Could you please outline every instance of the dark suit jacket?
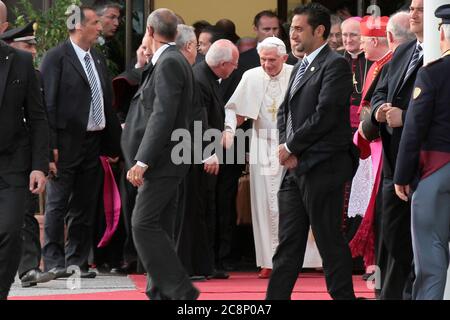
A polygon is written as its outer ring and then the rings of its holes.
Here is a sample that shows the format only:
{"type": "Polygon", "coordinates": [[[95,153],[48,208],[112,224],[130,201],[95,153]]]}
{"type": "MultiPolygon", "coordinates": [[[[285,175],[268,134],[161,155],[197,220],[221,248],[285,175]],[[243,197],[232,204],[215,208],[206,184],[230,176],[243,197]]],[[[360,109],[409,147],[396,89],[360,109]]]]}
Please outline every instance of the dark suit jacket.
{"type": "MultiPolygon", "coordinates": [[[[68,40],[60,45],[48,51],[41,64],[41,70],[44,81],[44,89],[50,128],[50,149],[59,149],[60,163],[69,163],[78,158],[87,131],[91,102],[91,89],[85,72],[69,39],[68,40]]],[[[102,140],[101,155],[116,156],[120,154],[120,136],[121,130],[119,122],[112,108],[112,87],[105,59],[94,49],[90,49],[102,86],[106,126],[102,133],[102,140]]]]}
{"type": "Polygon", "coordinates": [[[346,59],[334,52],[327,45],[323,48],[315,59],[308,67],[299,84],[298,88],[291,99],[290,96],[290,89],[300,64],[296,65],[293,70],[285,98],[279,109],[278,116],[278,126],[280,138],[280,144],[287,142],[288,149],[299,158],[299,163],[296,169],[296,174],[300,175],[306,172],[319,163],[330,158],[335,153],[352,151],[352,140],[350,123],[349,106],[348,102],[352,91],[352,75],[346,59]],[[291,109],[294,134],[286,142],[286,123],[289,108],[291,109]]]}
{"type": "MultiPolygon", "coordinates": [[[[0,177],[12,173],[21,173],[33,170],[39,170],[46,173],[48,169],[48,126],[38,82],[34,68],[31,55],[23,51],[13,49],[0,40],[0,177]]],[[[22,182],[14,181],[8,181],[8,183],[18,183],[22,185],[22,182]]]]}
{"type": "MultiPolygon", "coordinates": [[[[207,64],[205,61],[204,61],[194,66],[193,70],[197,88],[198,102],[200,105],[206,116],[206,122],[203,127],[206,129],[218,129],[221,133],[224,129],[225,114],[224,107],[225,104],[221,93],[218,78],[207,64]]],[[[205,147],[211,142],[205,141],[202,146],[205,147]]]]}
{"type": "MultiPolygon", "coordinates": [[[[392,59],[389,63],[386,76],[378,83],[371,100],[372,110],[372,120],[376,122],[374,115],[379,107],[384,103],[391,103],[395,107],[403,109],[403,122],[404,124],[408,106],[412,93],[417,72],[422,62],[421,60],[416,69],[405,83],[404,79],[409,63],[414,52],[417,41],[413,40],[398,47],[395,52],[392,59]]],[[[386,123],[380,123],[380,133],[383,145],[383,172],[385,177],[393,178],[398,149],[403,129],[404,127],[394,128],[391,135],[386,128],[386,123]]]]}
{"type": "Polygon", "coordinates": [[[292,65],[296,65],[300,60],[301,62],[301,59],[298,59],[296,56],[295,57],[291,51],[288,55],[288,60],[287,58],[286,64],[292,65]]]}
{"type": "Polygon", "coordinates": [[[193,70],[198,90],[200,102],[206,111],[208,123],[207,124],[207,128],[214,128],[222,131],[224,128],[225,111],[224,113],[224,103],[219,86],[218,78],[206,63],[205,61],[204,61],[194,66],[193,70]]]}
{"type": "MultiPolygon", "coordinates": [[[[450,83],[448,77],[450,73],[450,56],[446,56],[431,63],[419,70],[415,83],[415,89],[413,97],[409,105],[400,144],[394,179],[395,183],[401,185],[414,184],[414,180],[423,174],[421,171],[420,164],[429,166],[433,161],[437,164],[443,164],[439,158],[450,159],[450,110],[449,106],[450,96],[450,83]]],[[[438,169],[435,165],[433,169],[438,169]]]]}
{"type": "MultiPolygon", "coordinates": [[[[127,167],[133,166],[138,160],[150,166],[146,173],[146,177],[165,176],[184,176],[189,168],[189,164],[174,164],[171,158],[172,149],[177,145],[179,141],[171,141],[173,130],[182,129],[189,131],[193,117],[194,78],[191,66],[175,46],[170,46],[160,56],[155,66],[149,64],[143,74],[144,80],[133,99],[127,117],[122,137],[122,147],[127,167]]],[[[190,142],[185,147],[190,149],[190,142]]]]}

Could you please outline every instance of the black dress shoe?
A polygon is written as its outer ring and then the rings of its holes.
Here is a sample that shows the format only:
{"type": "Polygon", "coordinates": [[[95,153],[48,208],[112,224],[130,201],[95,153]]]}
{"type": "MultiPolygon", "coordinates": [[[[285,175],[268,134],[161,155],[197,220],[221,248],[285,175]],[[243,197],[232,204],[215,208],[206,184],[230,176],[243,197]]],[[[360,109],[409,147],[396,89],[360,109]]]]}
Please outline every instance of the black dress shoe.
{"type": "Polygon", "coordinates": [[[82,271],[81,270],[80,277],[80,278],[84,278],[86,279],[91,278],[89,279],[95,278],[97,274],[96,272],[82,271]]]}
{"type": "Polygon", "coordinates": [[[25,275],[21,277],[21,284],[23,288],[35,286],[39,283],[44,283],[52,280],[55,279],[55,275],[53,273],[47,272],[42,272],[41,270],[37,269],[33,269],[29,271],[25,274],[25,275]]]}
{"type": "Polygon", "coordinates": [[[191,281],[195,282],[196,281],[205,281],[206,279],[206,277],[204,276],[198,275],[194,275],[189,277],[191,281]]]}
{"type": "Polygon", "coordinates": [[[126,274],[133,274],[137,272],[137,262],[124,262],[119,268],[115,268],[111,269],[111,273],[126,274]]]}
{"type": "Polygon", "coordinates": [[[54,279],[63,278],[67,278],[71,276],[72,274],[67,272],[67,269],[63,267],[56,267],[49,270],[48,273],[50,273],[54,274],[54,279]]]}
{"type": "Polygon", "coordinates": [[[229,274],[224,271],[220,270],[214,270],[212,274],[207,277],[209,279],[227,279],[229,278],[229,274]]]}

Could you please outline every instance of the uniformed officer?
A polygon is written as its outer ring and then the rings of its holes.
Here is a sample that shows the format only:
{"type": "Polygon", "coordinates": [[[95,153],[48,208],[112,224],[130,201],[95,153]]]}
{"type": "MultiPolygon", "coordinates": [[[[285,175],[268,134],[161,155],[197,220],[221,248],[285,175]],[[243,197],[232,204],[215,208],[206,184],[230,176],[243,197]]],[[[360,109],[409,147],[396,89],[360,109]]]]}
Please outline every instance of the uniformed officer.
{"type": "Polygon", "coordinates": [[[18,28],[11,29],[0,35],[0,39],[4,41],[14,48],[26,51],[31,53],[34,59],[36,58],[36,52],[37,54],[36,46],[37,42],[36,40],[34,27],[36,22],[32,21],[26,25],[18,28]]]}
{"type": "Polygon", "coordinates": [[[448,76],[450,72],[450,3],[436,9],[435,16],[442,19],[439,25],[440,39],[440,45],[443,56],[439,59],[421,68],[417,76],[411,102],[409,107],[401,140],[394,178],[396,194],[403,200],[407,202],[412,193],[412,216],[411,225],[416,278],[413,287],[413,299],[443,299],[449,260],[449,247],[448,247],[450,219],[450,84],[448,76]]]}
{"type": "MultiPolygon", "coordinates": [[[[21,260],[18,271],[22,286],[27,287],[33,286],[39,283],[47,282],[53,279],[55,274],[43,272],[39,268],[41,257],[40,231],[39,224],[34,215],[37,211],[39,207],[39,199],[38,195],[29,193],[28,203],[22,231],[23,248],[21,260]]],[[[12,47],[29,52],[35,60],[37,52],[36,47],[37,43],[35,35],[35,22],[33,21],[22,27],[12,29],[0,35],[0,39],[4,41],[12,47]]],[[[36,74],[42,94],[43,93],[41,75],[37,69],[36,74]]]]}

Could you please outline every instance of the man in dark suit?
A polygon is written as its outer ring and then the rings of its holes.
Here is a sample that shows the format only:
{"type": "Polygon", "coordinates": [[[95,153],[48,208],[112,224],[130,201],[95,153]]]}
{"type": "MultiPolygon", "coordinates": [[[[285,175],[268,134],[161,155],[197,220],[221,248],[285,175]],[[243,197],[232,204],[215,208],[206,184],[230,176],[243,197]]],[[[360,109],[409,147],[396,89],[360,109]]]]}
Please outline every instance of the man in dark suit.
{"type": "Polygon", "coordinates": [[[147,21],[147,35],[154,54],[143,75],[143,83],[133,99],[126,121],[122,139],[122,146],[127,165],[133,164],[127,175],[128,180],[139,189],[132,217],[132,230],[137,252],[148,275],[147,294],[152,300],[173,299],[197,299],[199,291],[193,286],[177,256],[174,247],[174,227],[177,211],[177,193],[179,185],[189,170],[189,164],[183,163],[177,164],[177,159],[172,159],[171,152],[177,142],[170,139],[172,134],[176,129],[189,131],[192,119],[194,88],[194,77],[190,65],[176,47],[174,42],[177,31],[177,16],[169,9],[158,9],[151,13],[147,21]]]}
{"type": "Polygon", "coordinates": [[[322,258],[328,291],[333,299],[355,299],[352,281],[352,261],[349,247],[341,231],[344,184],[351,179],[358,161],[352,147],[348,100],[352,91],[352,77],[347,61],[328,47],[327,40],[330,29],[330,15],[327,9],[315,2],[295,9],[291,27],[291,37],[297,38],[301,51],[306,52],[303,60],[294,68],[285,98],[278,112],[278,125],[280,138],[279,155],[280,162],[287,170],[278,193],[279,209],[279,245],[273,258],[273,270],[267,290],[267,299],[289,299],[303,263],[309,229],[310,225],[319,251],[322,258]]]}
{"type": "MultiPolygon", "coordinates": [[[[18,274],[21,280],[22,287],[28,287],[33,286],[39,283],[47,282],[53,279],[53,274],[40,271],[41,252],[40,231],[39,224],[35,216],[39,209],[39,195],[35,194],[29,193],[28,201],[22,230],[23,248],[21,261],[18,270],[18,274]]],[[[34,34],[34,20],[26,25],[18,28],[11,29],[0,35],[0,40],[4,41],[9,45],[14,48],[26,51],[32,54],[34,60],[37,53],[36,48],[36,38],[34,34]]],[[[40,91],[43,95],[42,81],[42,77],[39,71],[35,70],[40,91]]]]}
{"type": "MultiPolygon", "coordinates": [[[[197,197],[203,196],[199,202],[187,214],[198,216],[201,222],[206,223],[208,236],[206,246],[208,254],[202,253],[195,262],[202,263],[204,272],[196,275],[206,275],[212,278],[226,279],[230,276],[224,272],[223,268],[218,261],[224,246],[229,245],[231,235],[228,231],[230,223],[229,216],[221,210],[225,206],[217,201],[226,194],[217,188],[217,176],[224,166],[219,166],[219,162],[223,163],[223,159],[216,154],[212,155],[207,154],[204,159],[204,169],[198,164],[193,165],[193,170],[197,170],[197,175],[194,179],[198,183],[196,192],[203,193],[197,197]]],[[[219,132],[223,131],[225,113],[224,108],[224,102],[220,90],[220,83],[223,79],[227,79],[237,67],[239,54],[236,46],[228,40],[222,39],[213,43],[206,56],[205,61],[198,64],[194,67],[194,74],[197,86],[198,101],[206,115],[206,122],[203,126],[204,130],[215,129],[219,132]]],[[[189,230],[190,222],[189,217],[185,217],[185,222],[181,231],[188,234],[188,241],[198,246],[201,241],[195,241],[195,236],[199,236],[194,230],[203,231],[200,227],[189,230]]],[[[187,253],[193,253],[196,251],[192,250],[187,253]]],[[[186,251],[184,255],[186,261],[186,251]]]]}
{"type": "Polygon", "coordinates": [[[69,28],[70,39],[58,46],[48,51],[42,62],[41,69],[44,81],[44,88],[50,128],[50,138],[51,158],[50,169],[54,177],[49,181],[45,212],[45,243],[43,249],[45,268],[59,277],[67,276],[66,267],[75,266],[81,268],[81,277],[95,277],[96,273],[88,272],[88,258],[91,247],[95,210],[98,199],[100,166],[99,155],[115,157],[120,153],[120,125],[117,118],[113,112],[111,103],[112,91],[105,60],[93,47],[101,29],[96,13],[91,7],[80,7],[80,21],[69,28]],[[67,224],[67,243],[64,247],[64,225],[65,219],[67,224]]]}
{"type": "Polygon", "coordinates": [[[38,194],[44,191],[46,181],[45,174],[48,169],[48,128],[46,116],[42,103],[42,98],[32,61],[32,56],[24,51],[13,49],[0,40],[0,300],[6,299],[20,262],[22,242],[21,231],[30,191],[34,194],[38,194]]]}
{"type": "Polygon", "coordinates": [[[415,33],[417,39],[406,43],[397,48],[389,65],[386,76],[378,84],[371,99],[372,111],[372,121],[380,126],[380,131],[383,147],[383,190],[382,201],[383,205],[382,216],[382,238],[387,251],[386,268],[381,270],[381,279],[382,277],[380,299],[410,299],[412,280],[412,266],[413,257],[410,227],[410,204],[399,199],[395,193],[393,181],[398,150],[408,106],[413,92],[415,78],[418,70],[423,63],[423,50],[421,46],[423,39],[423,0],[413,0],[410,7],[410,30],[415,33]]]}
{"type": "Polygon", "coordinates": [[[429,63],[418,71],[411,102],[408,109],[399,149],[394,179],[396,194],[407,203],[412,196],[411,227],[414,256],[415,276],[412,294],[413,300],[443,300],[449,263],[448,258],[448,246],[450,218],[450,110],[448,102],[450,98],[450,83],[448,77],[450,70],[450,4],[440,6],[434,14],[442,20],[439,27],[440,37],[440,45],[443,56],[439,59],[429,63]]]}

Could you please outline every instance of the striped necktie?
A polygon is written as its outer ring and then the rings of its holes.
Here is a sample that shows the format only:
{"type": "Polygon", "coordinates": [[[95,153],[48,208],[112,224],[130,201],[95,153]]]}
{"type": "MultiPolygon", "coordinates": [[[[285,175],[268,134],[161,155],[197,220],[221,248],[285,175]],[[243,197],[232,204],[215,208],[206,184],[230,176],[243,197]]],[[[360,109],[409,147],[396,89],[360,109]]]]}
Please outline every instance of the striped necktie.
{"type": "MultiPolygon", "coordinates": [[[[290,98],[292,98],[296,91],[300,82],[300,81],[304,74],[309,64],[307,58],[303,59],[299,68],[297,72],[290,91],[290,98]]],[[[288,118],[287,116],[286,133],[287,133],[286,140],[288,140],[293,134],[293,127],[292,116],[290,107],[289,103],[288,118]]]]}
{"type": "Polygon", "coordinates": [[[84,59],[88,75],[89,84],[91,89],[91,113],[93,121],[95,125],[100,126],[102,122],[103,118],[103,112],[100,91],[98,85],[97,79],[96,78],[92,67],[90,55],[87,52],[84,59]]]}
{"type": "Polygon", "coordinates": [[[408,80],[411,75],[416,68],[419,62],[421,56],[422,48],[420,44],[417,44],[417,45],[411,60],[408,66],[407,71],[404,78],[404,82],[408,80]]]}

